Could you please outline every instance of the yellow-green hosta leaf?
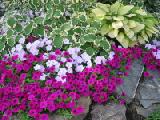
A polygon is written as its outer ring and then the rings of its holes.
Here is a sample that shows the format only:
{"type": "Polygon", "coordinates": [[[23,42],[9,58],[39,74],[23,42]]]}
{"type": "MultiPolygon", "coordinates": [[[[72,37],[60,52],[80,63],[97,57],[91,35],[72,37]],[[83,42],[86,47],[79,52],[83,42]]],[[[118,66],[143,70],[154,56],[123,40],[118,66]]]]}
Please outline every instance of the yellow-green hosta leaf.
{"type": "Polygon", "coordinates": [[[128,26],[128,25],[124,24],[124,29],[127,33],[130,29],[128,26]]]}
{"type": "Polygon", "coordinates": [[[128,23],[128,19],[126,19],[122,21],[124,25],[127,25],[128,23]]]}
{"type": "Polygon", "coordinates": [[[108,31],[108,36],[112,38],[116,38],[118,34],[118,29],[112,29],[109,33],[108,31]]]}
{"type": "Polygon", "coordinates": [[[130,14],[125,16],[129,17],[133,17],[137,15],[135,14],[130,14]]]}
{"type": "Polygon", "coordinates": [[[143,16],[146,16],[147,14],[144,10],[140,9],[136,10],[136,13],[143,16]]]}
{"type": "Polygon", "coordinates": [[[122,41],[124,38],[124,33],[120,32],[117,36],[116,38],[118,41],[122,41]]]}
{"type": "Polygon", "coordinates": [[[106,24],[104,24],[101,29],[101,34],[104,35],[106,34],[112,29],[110,25],[106,24]]]}
{"type": "Polygon", "coordinates": [[[138,23],[136,27],[132,28],[133,31],[137,33],[138,32],[139,32],[144,29],[145,25],[143,24],[138,23]]]}
{"type": "Polygon", "coordinates": [[[104,19],[108,20],[112,20],[112,16],[104,16],[104,19]]]}
{"type": "Polygon", "coordinates": [[[143,37],[142,36],[138,36],[138,40],[140,44],[145,44],[145,41],[143,37]]]}
{"type": "Polygon", "coordinates": [[[133,28],[137,26],[136,22],[133,20],[129,20],[128,22],[128,26],[129,28],[133,28]]]}
{"type": "Polygon", "coordinates": [[[130,10],[135,6],[132,5],[125,5],[127,6],[123,6],[119,8],[118,13],[120,15],[124,15],[128,14],[130,10]]]}
{"type": "Polygon", "coordinates": [[[120,2],[117,2],[113,4],[110,6],[110,12],[115,13],[117,13],[119,8],[120,8],[121,4],[120,2]]]}
{"type": "Polygon", "coordinates": [[[108,4],[97,3],[96,6],[106,12],[109,12],[109,9],[110,5],[108,4]]]}
{"type": "Polygon", "coordinates": [[[132,41],[136,41],[137,39],[136,35],[135,37],[134,35],[131,39],[132,41]]]}
{"type": "Polygon", "coordinates": [[[130,39],[134,37],[134,32],[131,30],[130,30],[126,32],[125,30],[125,33],[130,39]]]}
{"type": "Polygon", "coordinates": [[[121,40],[120,38],[119,40],[117,39],[119,42],[124,48],[128,48],[129,44],[129,40],[124,37],[125,38],[121,40]]]}
{"type": "Polygon", "coordinates": [[[92,9],[92,11],[95,15],[97,17],[104,17],[106,14],[107,13],[103,10],[99,8],[94,8],[96,9],[92,9]]]}
{"type": "Polygon", "coordinates": [[[122,16],[113,16],[113,20],[119,20],[117,21],[121,20],[124,20],[124,17],[122,16]]]}
{"type": "Polygon", "coordinates": [[[123,27],[123,22],[121,21],[115,21],[117,22],[113,22],[112,25],[113,28],[118,29],[123,27]]]}
{"type": "Polygon", "coordinates": [[[131,41],[130,39],[129,43],[129,47],[135,47],[133,46],[137,45],[137,41],[131,41]]]}

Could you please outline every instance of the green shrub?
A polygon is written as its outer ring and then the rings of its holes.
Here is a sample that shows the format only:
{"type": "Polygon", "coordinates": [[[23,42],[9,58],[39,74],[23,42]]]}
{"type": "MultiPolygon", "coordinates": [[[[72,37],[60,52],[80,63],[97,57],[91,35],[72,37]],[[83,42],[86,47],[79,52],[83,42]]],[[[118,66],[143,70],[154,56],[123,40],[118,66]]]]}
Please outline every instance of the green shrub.
{"type": "Polygon", "coordinates": [[[118,2],[115,3],[111,5],[107,4],[97,3],[95,8],[91,10],[91,15],[90,13],[91,21],[99,21],[101,24],[101,29],[100,34],[109,36],[109,37],[114,39],[118,41],[125,48],[133,46],[137,44],[143,44],[149,41],[149,37],[152,37],[152,35],[157,33],[158,31],[156,28],[156,24],[158,24],[158,22],[155,17],[141,9],[132,5],[123,5],[122,3],[118,2]]]}
{"type": "Polygon", "coordinates": [[[160,110],[154,112],[145,120],[159,120],[160,118],[160,110]]]}
{"type": "Polygon", "coordinates": [[[19,5],[19,10],[13,11],[14,7],[12,8],[11,6],[15,6],[14,5],[15,0],[12,4],[10,4],[10,9],[5,15],[3,23],[3,27],[9,26],[7,28],[7,29],[6,33],[1,36],[1,40],[4,44],[3,43],[1,47],[0,45],[0,50],[4,50],[5,44],[9,45],[11,47],[18,41],[21,36],[26,36],[26,37],[32,34],[33,35],[38,37],[42,37],[46,35],[50,37],[51,40],[52,38],[54,45],[53,43],[54,48],[61,48],[66,49],[71,46],[72,47],[81,47],[82,50],[86,51],[89,55],[93,55],[102,52],[102,53],[106,52],[110,49],[110,45],[107,39],[104,37],[96,34],[100,27],[98,23],[95,22],[91,24],[88,24],[88,18],[87,13],[86,11],[91,8],[92,4],[93,6],[92,0],[85,1],[81,0],[82,1],[76,0],[68,0],[64,1],[60,0],[51,0],[45,1],[45,4],[40,4],[43,2],[39,2],[34,4],[33,3],[34,0],[29,0],[33,2],[30,3],[26,1],[22,1],[25,3],[20,3],[19,4],[20,0],[16,0],[19,5]],[[31,19],[28,15],[27,11],[30,11],[28,10],[32,10],[33,13],[36,14],[36,12],[42,13],[42,15],[40,16],[34,15],[31,19]],[[68,45],[64,45],[63,40],[65,39],[69,39],[72,44],[68,45]],[[26,10],[21,7],[23,6],[25,5],[26,10]],[[20,12],[23,11],[21,9],[25,11],[24,12],[20,12]],[[68,12],[67,15],[66,14],[65,16],[66,12],[68,12]],[[46,31],[46,27],[48,28],[46,31]]]}

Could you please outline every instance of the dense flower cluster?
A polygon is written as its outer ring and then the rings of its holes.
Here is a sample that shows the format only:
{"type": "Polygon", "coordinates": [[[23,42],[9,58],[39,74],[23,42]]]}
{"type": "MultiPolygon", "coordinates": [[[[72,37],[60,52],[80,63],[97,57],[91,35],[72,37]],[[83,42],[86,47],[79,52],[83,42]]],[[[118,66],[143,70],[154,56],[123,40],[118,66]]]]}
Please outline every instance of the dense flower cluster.
{"type": "MultiPolygon", "coordinates": [[[[21,111],[29,112],[27,114],[37,120],[48,120],[48,114],[45,114],[46,111],[52,112],[61,109],[66,109],[70,110],[73,115],[78,115],[85,111],[84,110],[83,106],[77,106],[76,101],[82,96],[91,97],[93,101],[94,101],[100,104],[109,101],[111,96],[116,92],[117,87],[123,83],[123,77],[128,75],[128,71],[132,65],[132,61],[136,59],[142,59],[145,65],[149,69],[159,69],[160,61],[155,54],[157,55],[159,50],[157,46],[149,47],[154,45],[146,45],[146,48],[152,48],[150,49],[143,49],[138,47],[132,48],[127,48],[116,47],[114,44],[112,47],[114,52],[110,52],[108,60],[101,56],[97,56],[94,61],[87,53],[83,52],[78,48],[70,48],[66,51],[61,51],[59,48],[54,51],[44,52],[37,53],[39,54],[34,54],[32,50],[30,51],[23,47],[24,42],[24,38],[22,38],[11,53],[10,56],[5,55],[1,61],[0,59],[0,110],[1,114],[0,115],[2,120],[8,120],[12,115],[21,111]],[[25,51],[23,55],[20,55],[23,51],[25,51]]],[[[116,99],[122,104],[124,104],[124,99],[120,96],[116,96],[115,100],[116,99]]],[[[144,73],[145,76],[149,76],[146,70],[144,73]]],[[[37,41],[35,40],[31,42],[31,46],[37,41]]],[[[34,49],[40,50],[42,49],[36,49],[40,46],[38,44],[34,49]]],[[[50,43],[48,39],[47,42],[50,43]]],[[[122,92],[122,96],[124,95],[122,92]]]]}

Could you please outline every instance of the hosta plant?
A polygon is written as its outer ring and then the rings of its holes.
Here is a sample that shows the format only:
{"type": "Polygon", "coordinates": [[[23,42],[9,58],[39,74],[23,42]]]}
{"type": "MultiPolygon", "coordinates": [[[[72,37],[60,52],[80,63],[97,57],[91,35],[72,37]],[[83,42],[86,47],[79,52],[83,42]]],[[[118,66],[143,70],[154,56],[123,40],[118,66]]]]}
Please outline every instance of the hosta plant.
{"type": "Polygon", "coordinates": [[[91,10],[91,15],[90,13],[91,21],[99,21],[101,24],[101,31],[98,32],[102,34],[102,35],[106,35],[116,40],[125,48],[133,46],[137,44],[143,44],[149,41],[149,37],[152,37],[152,35],[157,33],[158,31],[156,28],[156,24],[158,24],[157,20],[150,14],[146,12],[142,9],[134,6],[132,5],[123,5],[122,3],[118,2],[115,3],[111,5],[107,4],[97,3],[95,8],[91,10]]]}
{"type": "MultiPolygon", "coordinates": [[[[68,0],[67,1],[53,0],[51,1],[47,1],[41,8],[41,10],[37,7],[34,8],[38,8],[36,10],[32,9],[28,10],[24,13],[18,12],[16,10],[15,14],[13,11],[6,13],[5,18],[2,23],[3,23],[3,30],[2,28],[3,33],[1,37],[6,41],[2,43],[7,44],[7,43],[11,46],[15,44],[17,39],[18,40],[23,36],[27,36],[32,35],[38,37],[42,37],[42,38],[47,35],[51,39],[53,40],[53,47],[55,48],[59,48],[66,49],[70,47],[78,47],[80,46],[82,50],[86,51],[89,55],[102,54],[106,54],[110,48],[110,45],[107,39],[104,37],[96,34],[98,30],[99,32],[100,25],[95,22],[91,24],[88,24],[88,18],[87,13],[86,11],[91,7],[92,3],[93,2],[68,0]],[[66,40],[70,41],[66,44],[68,45],[64,44],[65,40],[66,40]]],[[[4,46],[4,44],[0,49],[1,50],[3,50],[4,46]]]]}

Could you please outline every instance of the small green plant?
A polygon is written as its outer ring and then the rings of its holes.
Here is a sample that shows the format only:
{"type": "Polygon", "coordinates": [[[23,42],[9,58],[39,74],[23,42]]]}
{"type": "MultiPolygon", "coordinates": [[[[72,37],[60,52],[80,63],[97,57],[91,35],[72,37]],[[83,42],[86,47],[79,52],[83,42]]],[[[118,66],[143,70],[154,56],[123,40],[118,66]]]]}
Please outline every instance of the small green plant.
{"type": "Polygon", "coordinates": [[[156,24],[157,26],[158,22],[155,17],[154,17],[150,14],[144,11],[144,10],[134,6],[135,5],[125,5],[119,2],[117,2],[111,5],[107,4],[97,3],[95,8],[91,10],[91,15],[90,13],[91,21],[99,21],[101,24],[101,29],[100,33],[103,35],[106,35],[116,40],[125,48],[133,46],[137,44],[144,44],[149,41],[149,37],[152,37],[152,35],[157,33],[158,31],[156,28],[156,24]]]}
{"type": "Polygon", "coordinates": [[[64,109],[60,109],[56,111],[57,114],[64,117],[66,119],[70,119],[68,120],[72,119],[73,116],[72,115],[70,110],[64,109]]]}
{"type": "Polygon", "coordinates": [[[154,112],[147,118],[145,119],[147,120],[159,120],[160,118],[160,110],[154,112]]]}

